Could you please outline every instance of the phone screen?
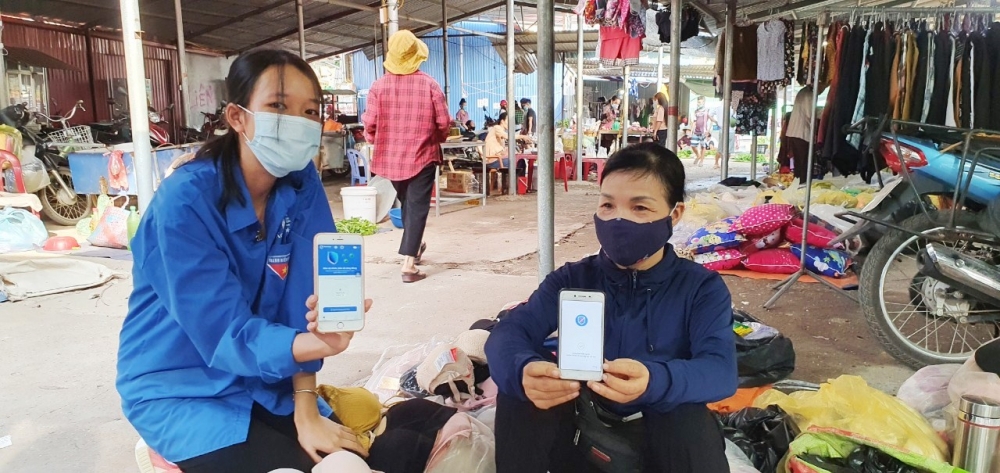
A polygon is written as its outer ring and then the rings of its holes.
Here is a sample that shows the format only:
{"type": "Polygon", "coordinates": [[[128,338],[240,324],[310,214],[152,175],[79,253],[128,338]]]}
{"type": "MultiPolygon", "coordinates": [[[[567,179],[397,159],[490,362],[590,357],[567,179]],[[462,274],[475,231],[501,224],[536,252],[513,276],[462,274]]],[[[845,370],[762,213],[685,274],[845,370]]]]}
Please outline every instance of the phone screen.
{"type": "Polygon", "coordinates": [[[362,249],[360,245],[320,244],[317,249],[318,293],[318,309],[320,321],[341,321],[345,322],[361,320],[364,316],[362,261],[362,249]]]}
{"type": "Polygon", "coordinates": [[[559,351],[559,367],[564,370],[601,372],[603,363],[603,303],[590,301],[563,300],[560,313],[562,318],[560,326],[559,336],[561,340],[559,351]]]}

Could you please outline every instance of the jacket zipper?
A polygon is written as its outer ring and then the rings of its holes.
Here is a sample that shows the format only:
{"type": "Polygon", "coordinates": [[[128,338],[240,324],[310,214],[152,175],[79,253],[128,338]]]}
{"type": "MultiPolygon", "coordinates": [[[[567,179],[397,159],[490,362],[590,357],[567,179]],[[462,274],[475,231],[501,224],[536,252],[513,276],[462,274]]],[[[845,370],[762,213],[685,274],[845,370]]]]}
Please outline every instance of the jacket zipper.
{"type": "MultiPolygon", "coordinates": [[[[637,286],[637,271],[632,271],[630,275],[631,286],[629,292],[629,299],[628,304],[626,307],[626,311],[634,307],[635,301],[635,294],[637,286]]],[[[619,340],[618,357],[621,357],[624,352],[624,332],[628,322],[628,318],[631,317],[631,314],[626,314],[622,323],[619,336],[619,340]]]]}

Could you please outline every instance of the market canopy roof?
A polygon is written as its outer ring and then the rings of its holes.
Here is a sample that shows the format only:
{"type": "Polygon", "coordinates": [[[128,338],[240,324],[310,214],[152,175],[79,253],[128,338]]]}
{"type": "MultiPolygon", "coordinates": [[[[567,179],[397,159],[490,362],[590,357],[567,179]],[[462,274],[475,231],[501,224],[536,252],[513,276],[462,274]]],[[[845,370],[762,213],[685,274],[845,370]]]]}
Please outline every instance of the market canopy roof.
{"type": "MultiPolygon", "coordinates": [[[[265,45],[298,50],[296,4],[295,0],[182,0],[186,41],[191,45],[227,53],[237,53],[265,45]]],[[[383,0],[304,0],[307,59],[318,59],[356,50],[372,45],[381,35],[378,10],[383,0]]],[[[120,0],[3,0],[3,13],[85,29],[121,30],[120,0]]],[[[827,6],[889,7],[912,4],[914,0],[738,0],[738,17],[751,20],[790,15],[800,19],[814,17],[827,6]]],[[[147,39],[169,44],[176,43],[176,28],[173,1],[141,1],[141,23],[147,39]]],[[[418,34],[441,28],[442,0],[405,0],[399,14],[400,29],[409,29],[418,34]]],[[[445,0],[449,23],[484,16],[498,17],[497,13],[507,3],[503,0],[445,0]]],[[[704,12],[709,29],[722,25],[727,2],[721,0],[688,0],[685,2],[704,12]]],[[[531,25],[536,14],[533,1],[517,0],[516,16],[520,23],[531,25]]],[[[578,0],[554,0],[558,12],[570,13],[578,0]]],[[[982,3],[989,4],[989,0],[957,0],[970,5],[982,3]]],[[[930,7],[942,4],[940,0],[931,0],[918,5],[930,7]]]]}

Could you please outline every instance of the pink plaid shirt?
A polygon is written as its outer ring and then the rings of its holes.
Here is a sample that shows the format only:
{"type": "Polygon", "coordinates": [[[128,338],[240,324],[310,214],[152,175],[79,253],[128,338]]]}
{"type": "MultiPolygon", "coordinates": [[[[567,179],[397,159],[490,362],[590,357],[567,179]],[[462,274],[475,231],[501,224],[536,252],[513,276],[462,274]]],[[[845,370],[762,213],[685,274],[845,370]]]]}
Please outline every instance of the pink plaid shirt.
{"type": "Polygon", "coordinates": [[[434,79],[420,71],[407,75],[386,74],[375,82],[370,89],[362,119],[365,126],[365,138],[374,145],[372,172],[393,181],[402,181],[412,178],[429,165],[441,161],[440,144],[447,139],[451,123],[450,115],[443,92],[434,79]]]}

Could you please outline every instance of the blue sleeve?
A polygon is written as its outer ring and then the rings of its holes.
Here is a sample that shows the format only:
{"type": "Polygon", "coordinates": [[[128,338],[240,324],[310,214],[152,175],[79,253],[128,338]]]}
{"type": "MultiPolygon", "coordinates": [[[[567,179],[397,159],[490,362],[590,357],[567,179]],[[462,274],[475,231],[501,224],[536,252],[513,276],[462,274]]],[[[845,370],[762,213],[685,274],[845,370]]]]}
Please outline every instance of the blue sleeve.
{"type": "MultiPolygon", "coordinates": [[[[335,233],[336,229],[329,202],[314,165],[311,162],[303,172],[303,182],[292,211],[292,246],[289,262],[289,272],[278,315],[277,321],[302,333],[307,332],[306,309],[305,302],[314,292],[314,267],[313,240],[317,233],[335,233]]],[[[303,372],[319,372],[323,365],[322,359],[301,364],[303,372]]]]}
{"type": "Polygon", "coordinates": [[[209,214],[209,209],[195,209],[195,204],[183,203],[172,212],[152,220],[157,245],[144,262],[150,285],[163,302],[170,317],[181,327],[207,366],[239,376],[259,378],[269,383],[277,382],[301,371],[302,366],[294,361],[292,344],[299,331],[291,327],[271,322],[254,315],[242,291],[242,285],[231,267],[225,250],[211,243],[222,237],[212,234],[202,217],[209,214]]]}
{"type": "Polygon", "coordinates": [[[695,296],[688,326],[692,358],[662,362],[643,362],[651,374],[646,392],[634,404],[666,411],[679,404],[716,402],[728,398],[736,392],[738,380],[732,310],[730,293],[719,275],[714,274],[701,285],[695,296]]]}
{"type": "Polygon", "coordinates": [[[487,342],[485,349],[492,377],[502,393],[527,401],[522,384],[523,369],[530,362],[543,360],[543,341],[558,328],[559,292],[568,286],[568,266],[564,267],[548,275],[539,287],[531,296],[526,303],[514,309],[495,326],[487,342]]]}

